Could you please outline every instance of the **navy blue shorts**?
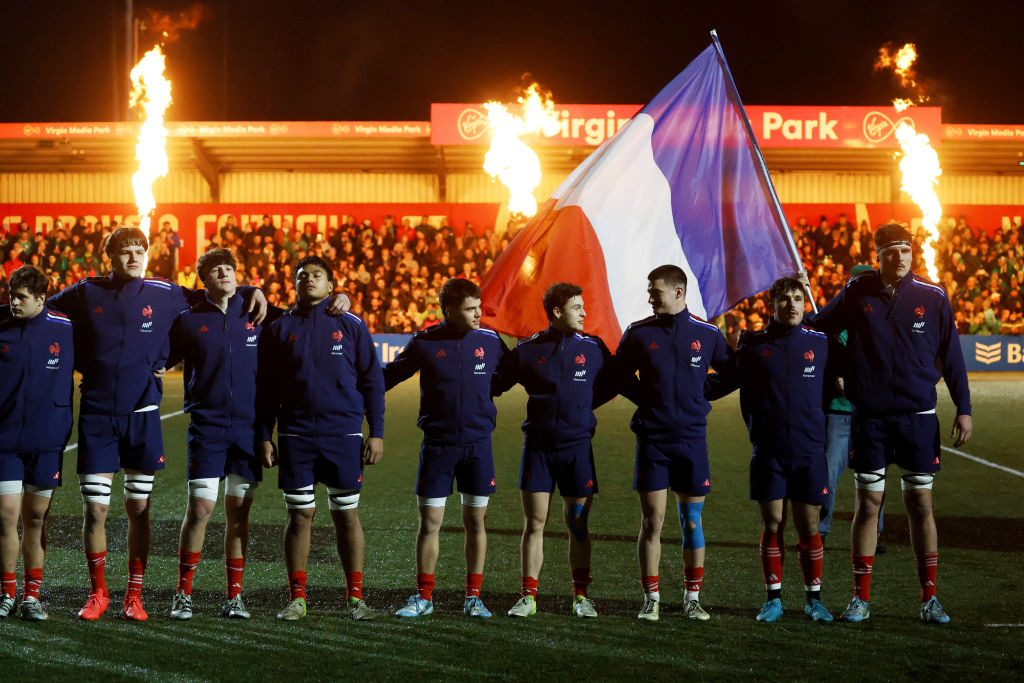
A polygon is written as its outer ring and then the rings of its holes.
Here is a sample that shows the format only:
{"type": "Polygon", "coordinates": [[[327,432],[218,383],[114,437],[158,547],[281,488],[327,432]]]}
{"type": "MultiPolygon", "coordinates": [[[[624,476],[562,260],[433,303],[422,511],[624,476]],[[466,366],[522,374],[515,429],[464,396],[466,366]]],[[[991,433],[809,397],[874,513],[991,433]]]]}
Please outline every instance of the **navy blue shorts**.
{"type": "Polygon", "coordinates": [[[61,487],[62,451],[55,451],[42,453],[22,453],[0,452],[0,481],[21,481],[26,484],[42,488],[61,487]]]}
{"type": "Polygon", "coordinates": [[[890,463],[912,472],[933,473],[941,470],[939,424],[936,414],[905,414],[874,417],[855,413],[852,420],[851,439],[853,451],[850,461],[850,468],[857,472],[868,472],[886,468],[890,463]]]}
{"type": "Polygon", "coordinates": [[[472,444],[463,445],[422,442],[415,493],[420,497],[435,498],[446,497],[452,493],[452,484],[456,481],[458,492],[470,495],[492,495],[496,489],[495,474],[491,440],[488,438],[472,444]]]}
{"type": "Polygon", "coordinates": [[[188,428],[188,479],[222,478],[230,474],[237,475],[251,481],[262,481],[262,470],[261,463],[256,455],[255,433],[253,427],[229,428],[193,424],[188,428]]]}
{"type": "Polygon", "coordinates": [[[278,440],[279,458],[279,489],[295,489],[321,483],[327,486],[350,491],[360,490],[362,483],[362,468],[361,459],[363,436],[354,434],[329,437],[314,438],[279,434],[278,440]]]}
{"type": "Polygon", "coordinates": [[[525,443],[523,450],[519,482],[519,488],[526,491],[552,493],[556,484],[562,497],[583,498],[598,492],[598,487],[591,443],[590,440],[562,447],[545,448],[525,443]]]}
{"type": "Polygon", "coordinates": [[[144,472],[160,470],[165,468],[160,415],[158,410],[116,416],[96,414],[80,414],[78,424],[78,454],[77,473],[84,474],[110,473],[128,469],[144,472]]]}
{"type": "Polygon", "coordinates": [[[812,505],[820,505],[825,501],[828,491],[828,470],[824,452],[816,455],[785,457],[777,457],[766,454],[760,454],[753,457],[750,463],[750,496],[751,500],[766,501],[787,499],[812,505]]]}
{"type": "Polygon", "coordinates": [[[636,461],[633,488],[638,491],[657,491],[670,489],[675,492],[696,496],[706,495],[711,491],[709,462],[706,439],[683,440],[675,442],[653,442],[643,438],[637,438],[636,461]]]}

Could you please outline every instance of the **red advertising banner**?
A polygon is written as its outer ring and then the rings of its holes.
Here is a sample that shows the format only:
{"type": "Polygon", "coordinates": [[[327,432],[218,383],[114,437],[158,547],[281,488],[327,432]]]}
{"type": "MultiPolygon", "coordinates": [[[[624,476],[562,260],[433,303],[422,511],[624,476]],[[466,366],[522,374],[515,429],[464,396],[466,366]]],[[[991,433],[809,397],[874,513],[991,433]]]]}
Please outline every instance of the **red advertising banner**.
{"type": "Polygon", "coordinates": [[[960,124],[944,124],[943,129],[943,140],[981,140],[986,141],[1009,140],[1024,141],[1024,125],[960,124]]]}
{"type": "MultiPolygon", "coordinates": [[[[169,137],[283,138],[312,137],[364,138],[427,137],[430,133],[430,123],[423,121],[303,121],[239,122],[167,122],[169,137]]],[[[141,123],[90,122],[62,123],[0,123],[0,139],[95,138],[137,137],[141,123]]]]}
{"type": "MultiPolygon", "coordinates": [[[[763,147],[852,148],[898,148],[893,133],[898,122],[907,121],[938,145],[942,134],[941,107],[915,107],[898,113],[893,107],[871,107],[745,106],[759,144],[763,147]]],[[[537,135],[524,138],[529,144],[569,146],[597,146],[613,135],[641,109],[641,105],[585,105],[565,104],[556,106],[561,124],[559,131],[551,136],[537,135]]],[[[490,140],[485,109],[481,104],[436,104],[431,105],[431,143],[436,144],[488,145],[490,140]]]]}

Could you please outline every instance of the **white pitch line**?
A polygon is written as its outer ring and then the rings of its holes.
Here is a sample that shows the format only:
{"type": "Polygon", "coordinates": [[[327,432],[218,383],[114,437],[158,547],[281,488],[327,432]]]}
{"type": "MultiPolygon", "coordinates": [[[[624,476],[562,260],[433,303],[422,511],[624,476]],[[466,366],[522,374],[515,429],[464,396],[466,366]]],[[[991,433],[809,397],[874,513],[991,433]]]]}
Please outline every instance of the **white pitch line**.
{"type": "MultiPolygon", "coordinates": [[[[180,415],[184,414],[184,410],[180,410],[175,412],[167,414],[162,414],[160,417],[161,421],[180,415]]],[[[75,442],[77,443],[69,444],[64,450],[65,453],[77,449],[79,443],[75,442]]]]}
{"type": "Polygon", "coordinates": [[[968,459],[993,468],[1024,478],[1024,472],[1019,471],[1002,465],[997,464],[961,451],[945,446],[941,446],[942,450],[959,455],[968,459]]]}
{"type": "Polygon", "coordinates": [[[1020,627],[1024,627],[1024,623],[1019,623],[1015,624],[984,624],[985,627],[998,627],[1005,628],[1020,627]]]}

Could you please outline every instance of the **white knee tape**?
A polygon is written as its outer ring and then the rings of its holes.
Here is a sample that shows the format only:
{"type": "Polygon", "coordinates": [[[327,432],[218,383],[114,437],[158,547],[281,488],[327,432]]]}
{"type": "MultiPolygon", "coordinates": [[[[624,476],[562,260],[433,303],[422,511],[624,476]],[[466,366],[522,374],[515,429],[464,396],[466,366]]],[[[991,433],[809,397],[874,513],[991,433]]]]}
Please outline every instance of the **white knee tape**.
{"type": "Polygon", "coordinates": [[[49,499],[51,498],[56,488],[50,487],[41,487],[29,484],[24,484],[24,490],[26,494],[32,494],[40,497],[49,499]]]}
{"type": "Polygon", "coordinates": [[[23,482],[19,480],[11,480],[7,481],[0,481],[0,495],[10,495],[21,494],[23,490],[23,482]]]}
{"type": "Polygon", "coordinates": [[[254,498],[256,488],[259,486],[259,482],[251,481],[237,474],[228,474],[225,479],[224,487],[225,491],[225,496],[231,496],[248,499],[254,498]]]}
{"type": "Polygon", "coordinates": [[[488,506],[489,496],[483,495],[474,495],[462,493],[461,498],[462,505],[480,508],[488,506]]]}
{"type": "Polygon", "coordinates": [[[885,491],[886,470],[884,468],[878,470],[863,472],[854,472],[855,488],[870,491],[885,491]]]}
{"type": "Polygon", "coordinates": [[[354,491],[343,489],[328,487],[328,504],[331,511],[356,509],[358,506],[360,495],[359,491],[354,491]]]}
{"type": "Polygon", "coordinates": [[[906,470],[902,470],[901,481],[901,488],[903,491],[912,490],[925,490],[932,489],[935,473],[925,473],[913,472],[906,470]]]}
{"type": "Polygon", "coordinates": [[[124,494],[126,499],[137,499],[141,500],[148,499],[152,492],[155,475],[150,475],[135,473],[126,473],[124,479],[124,494]]]}
{"type": "Polygon", "coordinates": [[[313,484],[299,489],[284,489],[284,498],[288,509],[306,509],[315,507],[315,494],[313,484]]]}
{"type": "Polygon", "coordinates": [[[446,497],[433,497],[417,496],[418,504],[420,506],[439,508],[444,508],[446,505],[446,497]]]}
{"type": "Polygon", "coordinates": [[[84,474],[80,476],[80,489],[83,499],[87,503],[95,503],[109,506],[111,494],[111,480],[101,476],[93,474],[84,474]]]}
{"type": "Polygon", "coordinates": [[[203,478],[201,479],[193,479],[188,481],[188,490],[190,498],[198,498],[216,502],[218,496],[219,478],[203,478]]]}

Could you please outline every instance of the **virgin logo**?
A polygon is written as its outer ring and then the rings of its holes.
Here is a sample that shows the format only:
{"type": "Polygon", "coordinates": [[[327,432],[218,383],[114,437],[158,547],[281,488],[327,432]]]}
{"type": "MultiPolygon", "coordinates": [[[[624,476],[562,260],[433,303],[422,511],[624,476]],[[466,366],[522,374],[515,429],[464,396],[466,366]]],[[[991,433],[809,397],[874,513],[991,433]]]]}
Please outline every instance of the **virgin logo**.
{"type": "Polygon", "coordinates": [[[897,126],[902,123],[906,123],[912,127],[916,127],[911,117],[907,116],[900,118],[894,122],[885,114],[877,111],[871,111],[865,117],[863,121],[863,134],[867,141],[871,143],[880,143],[887,139],[894,131],[897,126]]]}
{"type": "Polygon", "coordinates": [[[467,108],[460,113],[457,121],[458,131],[461,137],[466,140],[474,140],[482,136],[488,127],[488,123],[487,116],[476,108],[467,108]]]}

